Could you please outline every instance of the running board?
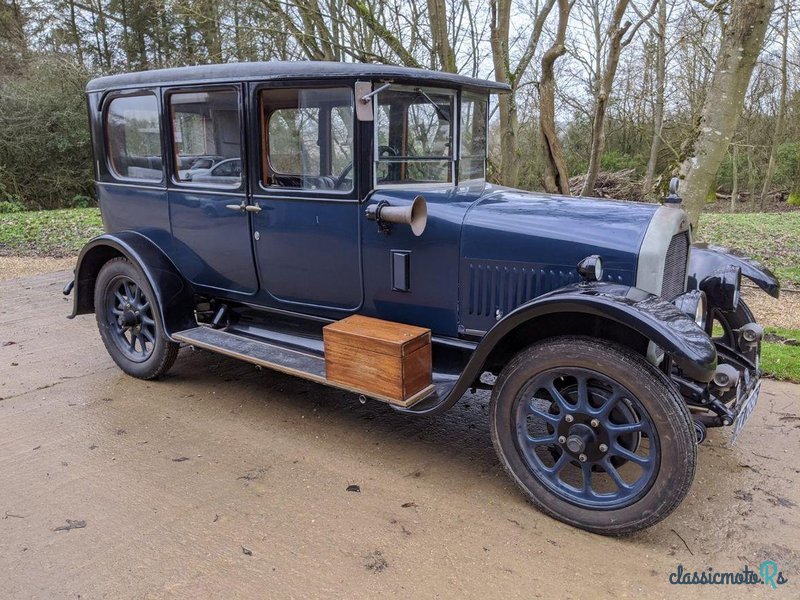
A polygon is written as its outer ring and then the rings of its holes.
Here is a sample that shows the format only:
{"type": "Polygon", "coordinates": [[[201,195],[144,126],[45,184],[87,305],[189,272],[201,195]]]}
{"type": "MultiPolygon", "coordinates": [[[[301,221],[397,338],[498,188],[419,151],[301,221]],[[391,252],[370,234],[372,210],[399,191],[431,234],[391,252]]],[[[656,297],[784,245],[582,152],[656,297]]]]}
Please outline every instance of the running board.
{"type": "Polygon", "coordinates": [[[202,326],[172,334],[172,338],[186,344],[242,360],[247,362],[329,386],[349,391],[395,405],[407,408],[425,398],[434,392],[434,386],[430,385],[403,402],[355,387],[343,385],[327,378],[324,357],[252,339],[233,333],[202,326]]]}

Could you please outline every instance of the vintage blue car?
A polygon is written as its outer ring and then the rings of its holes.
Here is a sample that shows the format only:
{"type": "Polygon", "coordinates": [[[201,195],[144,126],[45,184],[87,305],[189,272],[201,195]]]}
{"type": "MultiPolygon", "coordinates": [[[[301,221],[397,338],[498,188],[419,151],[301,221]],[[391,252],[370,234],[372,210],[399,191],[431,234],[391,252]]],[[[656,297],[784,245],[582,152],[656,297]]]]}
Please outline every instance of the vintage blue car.
{"type": "Polygon", "coordinates": [[[102,340],[119,368],[132,376],[153,380],[170,369],[184,343],[387,402],[407,415],[435,415],[452,407],[468,389],[491,389],[489,416],[493,441],[502,464],[529,499],[546,514],[596,533],[626,534],[655,524],[679,505],[692,483],[698,447],[708,426],[731,426],[737,436],[758,398],[761,330],[739,295],[742,274],[775,297],[780,286],[768,269],[724,249],[693,244],[690,223],[674,192],[662,205],[555,196],[498,187],[485,181],[490,94],[508,92],[506,85],[457,75],[381,65],[270,62],[189,67],[102,77],[87,84],[98,196],[106,233],[85,244],[75,270],[73,315],[95,313],[102,340]],[[203,176],[181,177],[181,170],[197,156],[214,156],[218,167],[203,176]]]}

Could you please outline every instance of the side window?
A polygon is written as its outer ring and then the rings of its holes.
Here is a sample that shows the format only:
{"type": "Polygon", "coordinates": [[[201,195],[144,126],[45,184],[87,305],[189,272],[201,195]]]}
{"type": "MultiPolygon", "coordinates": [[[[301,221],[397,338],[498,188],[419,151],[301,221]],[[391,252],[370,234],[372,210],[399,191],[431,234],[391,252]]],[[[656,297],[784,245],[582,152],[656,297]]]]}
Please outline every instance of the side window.
{"type": "Polygon", "coordinates": [[[173,135],[172,146],[176,164],[175,181],[182,184],[239,188],[241,181],[241,136],[238,93],[234,90],[179,92],[170,94],[169,101],[173,135]]]}
{"type": "Polygon", "coordinates": [[[262,184],[269,188],[353,190],[353,91],[349,88],[329,88],[325,89],[287,89],[265,90],[260,95],[264,155],[262,159],[262,184]]]}
{"type": "Polygon", "coordinates": [[[136,96],[120,97],[112,99],[107,109],[105,126],[107,139],[109,164],[114,175],[121,178],[151,181],[160,181],[162,177],[162,169],[163,165],[158,103],[154,95],[149,94],[136,96]]]}
{"type": "Polygon", "coordinates": [[[480,179],[485,178],[486,149],[487,135],[487,112],[488,104],[486,98],[464,94],[462,98],[460,128],[461,133],[460,144],[459,180],[480,179]]]}
{"type": "Polygon", "coordinates": [[[379,94],[375,122],[377,143],[376,166],[376,183],[380,185],[406,183],[453,182],[453,152],[452,143],[454,132],[453,120],[454,96],[450,93],[428,89],[390,89],[379,94]]]}

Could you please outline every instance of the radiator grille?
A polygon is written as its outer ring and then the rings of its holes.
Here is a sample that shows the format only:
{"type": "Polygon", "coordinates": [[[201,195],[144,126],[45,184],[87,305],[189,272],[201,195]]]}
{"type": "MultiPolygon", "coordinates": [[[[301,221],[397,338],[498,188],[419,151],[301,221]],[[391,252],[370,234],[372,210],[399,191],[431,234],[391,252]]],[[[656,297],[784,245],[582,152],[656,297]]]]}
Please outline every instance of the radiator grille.
{"type": "Polygon", "coordinates": [[[682,232],[673,236],[669,245],[665,259],[665,265],[661,291],[661,296],[669,300],[684,292],[689,246],[689,238],[687,232],[682,232]]]}

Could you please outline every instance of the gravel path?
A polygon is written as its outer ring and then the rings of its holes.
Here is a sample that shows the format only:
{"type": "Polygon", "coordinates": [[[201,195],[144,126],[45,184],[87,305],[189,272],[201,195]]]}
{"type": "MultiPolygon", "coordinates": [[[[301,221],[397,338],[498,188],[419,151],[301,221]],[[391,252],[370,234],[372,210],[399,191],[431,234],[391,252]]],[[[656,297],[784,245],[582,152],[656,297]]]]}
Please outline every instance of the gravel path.
{"type": "Polygon", "coordinates": [[[792,329],[800,329],[800,291],[781,290],[779,300],[771,297],[758,288],[746,286],[743,291],[743,297],[748,305],[752,310],[758,321],[763,325],[792,329]]]}
{"type": "Polygon", "coordinates": [[[59,258],[37,257],[22,257],[0,256],[0,280],[6,280],[19,278],[65,270],[72,270],[76,262],[76,257],[59,258]]]}

